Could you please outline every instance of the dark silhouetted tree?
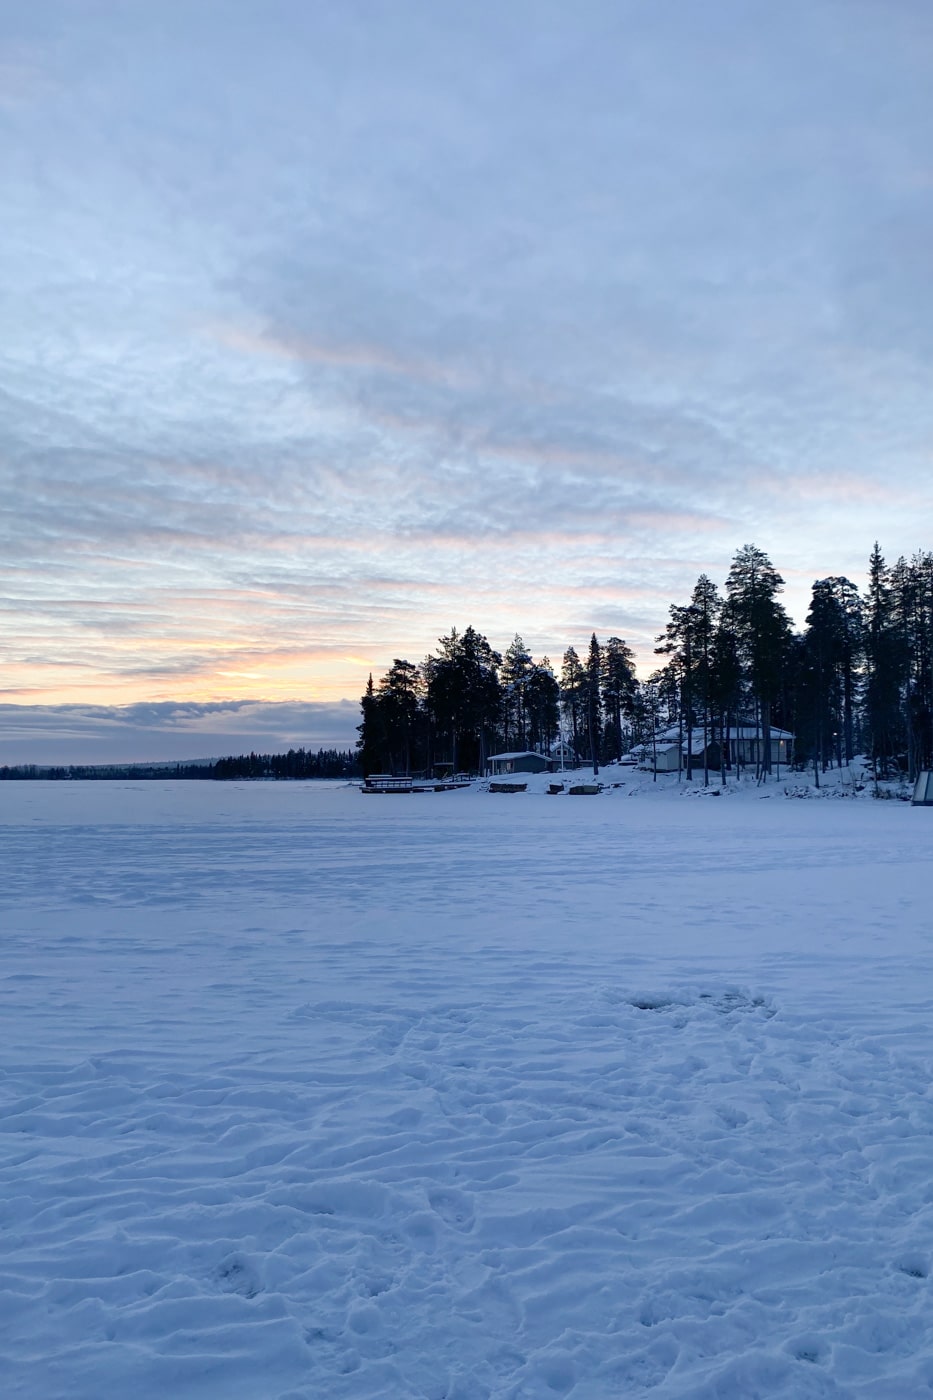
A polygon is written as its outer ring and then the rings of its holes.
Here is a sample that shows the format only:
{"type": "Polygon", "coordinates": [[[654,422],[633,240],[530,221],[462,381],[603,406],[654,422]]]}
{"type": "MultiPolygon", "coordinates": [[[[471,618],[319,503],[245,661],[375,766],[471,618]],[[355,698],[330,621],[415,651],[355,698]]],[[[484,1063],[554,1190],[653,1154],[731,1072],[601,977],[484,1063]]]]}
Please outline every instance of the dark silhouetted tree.
{"type": "Polygon", "coordinates": [[[503,658],[490,647],[485,637],[469,625],[461,636],[454,628],[449,635],[441,638],[439,652],[425,661],[423,669],[427,686],[426,704],[437,735],[448,743],[452,767],[482,771],[485,765],[488,738],[495,730],[501,707],[501,689],[497,672],[503,658]]]}
{"type": "Polygon", "coordinates": [[[783,662],[790,635],[789,620],[777,597],[783,589],[783,581],[765,552],[754,545],[745,545],[735,554],[726,583],[740,654],[748,671],[757,731],[757,763],[759,779],[771,774],[771,720],[772,706],[780,690],[783,662]]]}
{"type": "Polygon", "coordinates": [[[584,711],[585,672],[575,648],[571,646],[564,652],[560,683],[561,703],[564,716],[570,723],[571,739],[574,761],[578,761],[582,753],[581,734],[585,728],[586,721],[584,711]]]}

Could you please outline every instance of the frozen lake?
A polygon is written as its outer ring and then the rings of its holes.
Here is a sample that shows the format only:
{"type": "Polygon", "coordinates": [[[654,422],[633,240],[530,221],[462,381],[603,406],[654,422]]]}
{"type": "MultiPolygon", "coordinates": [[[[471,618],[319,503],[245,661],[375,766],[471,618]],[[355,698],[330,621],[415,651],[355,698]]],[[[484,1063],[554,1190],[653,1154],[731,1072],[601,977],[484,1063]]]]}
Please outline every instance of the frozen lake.
{"type": "Polygon", "coordinates": [[[0,1352],[7,1394],[40,1400],[403,1397],[448,1400],[569,1396],[906,1400],[933,1390],[933,1093],[932,812],[889,801],[791,801],[754,792],[724,799],[496,797],[469,791],[376,800],[335,784],[0,783],[2,970],[0,977],[0,1352]]]}

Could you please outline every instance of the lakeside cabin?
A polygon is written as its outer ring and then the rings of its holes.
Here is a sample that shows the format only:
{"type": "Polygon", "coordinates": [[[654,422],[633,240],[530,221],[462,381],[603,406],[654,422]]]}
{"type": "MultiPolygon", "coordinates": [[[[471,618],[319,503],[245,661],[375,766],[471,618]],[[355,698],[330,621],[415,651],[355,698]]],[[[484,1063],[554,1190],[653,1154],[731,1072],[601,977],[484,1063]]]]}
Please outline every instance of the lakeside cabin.
{"type": "MultiPolygon", "coordinates": [[[[750,766],[757,764],[759,755],[759,740],[763,746],[766,741],[763,734],[759,736],[756,726],[743,724],[731,728],[729,735],[729,755],[733,766],[740,764],[750,766]]],[[[794,734],[772,725],[770,732],[771,763],[784,765],[793,762],[794,734]]],[[[720,765],[719,743],[710,745],[710,766],[720,765]]]]}
{"type": "Polygon", "coordinates": [[[559,768],[559,759],[551,757],[532,751],[522,751],[496,754],[488,756],[486,765],[487,775],[492,777],[520,773],[535,773],[555,770],[559,768]]]}
{"type": "MultiPolygon", "coordinates": [[[[754,725],[740,724],[731,728],[728,737],[727,763],[731,767],[754,767],[758,761],[759,741],[766,742],[754,725]]],[[[642,765],[657,772],[677,772],[686,765],[687,744],[674,739],[668,733],[657,741],[655,761],[650,745],[644,745],[642,765]]],[[[793,761],[794,734],[772,725],[770,732],[771,766],[786,765],[793,761]]],[[[692,759],[694,770],[704,766],[703,738],[702,731],[694,731],[692,759]]],[[[719,740],[709,743],[707,760],[710,770],[718,770],[721,765],[721,745],[719,740]]]]}

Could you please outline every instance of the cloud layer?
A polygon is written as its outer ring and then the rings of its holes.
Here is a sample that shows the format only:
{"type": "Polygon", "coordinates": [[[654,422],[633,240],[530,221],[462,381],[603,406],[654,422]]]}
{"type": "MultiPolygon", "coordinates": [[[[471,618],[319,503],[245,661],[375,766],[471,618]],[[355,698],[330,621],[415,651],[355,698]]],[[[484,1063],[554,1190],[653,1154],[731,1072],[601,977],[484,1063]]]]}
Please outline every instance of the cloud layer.
{"type": "Polygon", "coordinates": [[[56,0],[0,17],[0,248],[7,273],[0,291],[1,690],[25,704],[352,697],[397,654],[419,659],[452,624],[477,623],[501,646],[519,628],[538,655],[584,641],[593,627],[631,640],[646,664],[669,603],[683,600],[701,570],[722,580],[735,547],[754,538],[788,577],[790,610],[802,621],[811,579],[835,571],[859,578],[876,535],[892,554],[930,545],[933,333],[933,14],[923,0],[725,0],[721,5],[524,1],[453,8],[421,2],[313,5],[296,0],[164,0],[154,8],[99,0],[56,0]]]}
{"type": "Polygon", "coordinates": [[[349,701],[330,704],[238,702],[208,704],[160,702],[119,707],[83,705],[37,706],[0,705],[0,765],[32,764],[92,764],[173,761],[208,759],[255,752],[284,752],[291,748],[344,750],[353,747],[359,708],[349,701]]]}

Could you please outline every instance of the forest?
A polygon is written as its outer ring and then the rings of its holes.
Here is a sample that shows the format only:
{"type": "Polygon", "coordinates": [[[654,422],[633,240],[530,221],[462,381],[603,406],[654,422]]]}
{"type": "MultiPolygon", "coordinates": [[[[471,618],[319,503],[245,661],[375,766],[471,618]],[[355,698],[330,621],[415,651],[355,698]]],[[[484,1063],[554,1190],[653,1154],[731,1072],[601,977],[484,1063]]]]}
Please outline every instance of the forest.
{"type": "Polygon", "coordinates": [[[277,754],[251,753],[201,762],[145,764],[71,765],[41,766],[30,764],[0,767],[0,781],[45,780],[168,780],[317,779],[351,778],[359,775],[358,755],[352,751],[326,750],[311,751],[300,748],[277,754]]]}
{"type": "MultiPolygon", "coordinates": [[[[440,638],[438,649],[419,664],[399,658],[375,685],[371,675],[361,702],[358,750],[362,772],[419,773],[445,769],[482,773],[490,753],[532,749],[549,755],[562,743],[570,764],[612,763],[639,745],[650,747],[661,733],[682,737],[686,779],[695,777],[694,749],[704,755],[703,777],[709,781],[709,753],[718,753],[723,771],[729,762],[728,735],[742,724],[761,734],[780,727],[794,734],[794,765],[821,772],[865,754],[877,778],[908,777],[933,766],[933,554],[924,551],[888,566],[876,542],[869,560],[865,593],[843,575],[815,580],[803,630],[795,631],[780,598],[785,582],[766,553],[751,543],[736,551],[722,590],[704,573],[685,602],[670,605],[667,624],[656,640],[657,666],[646,680],[637,679],[632,649],[617,635],[563,651],[559,673],[547,655],[535,661],[519,634],[501,654],[472,625],[440,638]]],[[[767,779],[772,769],[771,745],[757,745],[756,776],[767,779]]]]}

